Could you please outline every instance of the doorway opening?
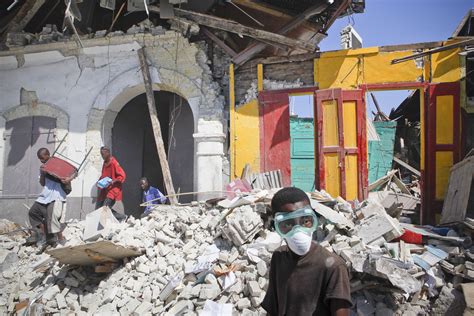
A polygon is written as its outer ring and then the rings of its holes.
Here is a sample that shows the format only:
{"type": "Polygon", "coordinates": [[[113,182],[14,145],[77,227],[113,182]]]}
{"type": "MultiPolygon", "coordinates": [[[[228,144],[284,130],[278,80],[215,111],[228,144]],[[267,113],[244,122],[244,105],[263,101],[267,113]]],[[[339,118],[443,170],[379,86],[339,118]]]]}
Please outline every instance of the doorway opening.
{"type": "MultiPolygon", "coordinates": [[[[125,171],[127,176],[123,188],[123,202],[125,213],[137,217],[142,213],[142,208],[138,207],[142,200],[142,194],[139,184],[140,177],[147,177],[151,185],[157,188],[166,195],[161,167],[157,152],[156,146],[145,94],[141,94],[130,101],[123,107],[116,117],[112,130],[112,152],[125,171]]],[[[158,91],[154,93],[158,116],[160,123],[163,140],[169,164],[174,186],[176,192],[193,192],[194,176],[194,120],[192,111],[187,101],[178,95],[170,92],[158,91]]],[[[184,196],[178,200],[186,203],[193,196],[184,196]]]]}
{"type": "Polygon", "coordinates": [[[314,94],[301,94],[289,95],[290,127],[290,138],[291,148],[290,152],[291,164],[291,179],[292,185],[305,191],[309,192],[314,190],[315,176],[315,152],[314,148],[315,144],[314,113],[314,94]]]}
{"type": "MultiPolygon", "coordinates": [[[[421,198],[421,189],[420,185],[422,164],[422,133],[421,114],[422,94],[420,94],[421,89],[412,89],[410,90],[399,90],[367,91],[366,95],[367,105],[369,178],[369,184],[374,183],[392,170],[399,170],[396,176],[401,179],[403,184],[406,188],[395,187],[395,191],[421,198]]],[[[414,210],[403,210],[403,214],[412,217],[415,221],[418,216],[410,216],[415,214],[414,210]]],[[[389,186],[387,189],[393,188],[389,186]]]]}

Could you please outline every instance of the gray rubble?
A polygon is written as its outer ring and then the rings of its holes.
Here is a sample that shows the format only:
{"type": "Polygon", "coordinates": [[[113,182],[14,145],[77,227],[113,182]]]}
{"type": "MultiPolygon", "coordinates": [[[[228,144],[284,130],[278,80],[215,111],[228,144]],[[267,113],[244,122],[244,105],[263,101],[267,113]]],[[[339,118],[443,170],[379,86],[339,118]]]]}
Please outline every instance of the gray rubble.
{"type": "MultiPolygon", "coordinates": [[[[261,191],[214,206],[195,202],[188,206],[159,205],[150,216],[141,219],[129,218],[123,223],[110,222],[98,232],[95,241],[108,241],[118,245],[140,249],[142,256],[126,258],[115,264],[109,273],[97,273],[94,266],[72,266],[64,264],[45,253],[37,255],[38,248],[22,246],[27,236],[22,231],[0,235],[0,288],[0,314],[9,314],[26,310],[59,315],[144,315],[151,314],[174,315],[196,315],[214,310],[230,311],[234,314],[257,315],[266,314],[260,306],[268,286],[269,265],[272,254],[284,241],[268,227],[267,212],[273,192],[261,191]],[[236,206],[227,208],[218,205],[236,206]]],[[[426,244],[414,245],[398,239],[409,226],[399,224],[398,219],[388,215],[384,207],[375,200],[364,201],[355,210],[343,199],[333,199],[324,192],[313,192],[312,206],[320,216],[320,223],[314,237],[320,245],[344,258],[350,271],[353,315],[428,315],[463,310],[465,306],[461,285],[473,281],[474,257],[470,250],[452,242],[464,238],[461,236],[445,240],[431,239],[426,244]]],[[[69,221],[64,232],[67,242],[62,247],[84,245],[85,221],[69,221]]],[[[5,232],[13,231],[19,227],[4,220],[0,227],[5,232]]]]}

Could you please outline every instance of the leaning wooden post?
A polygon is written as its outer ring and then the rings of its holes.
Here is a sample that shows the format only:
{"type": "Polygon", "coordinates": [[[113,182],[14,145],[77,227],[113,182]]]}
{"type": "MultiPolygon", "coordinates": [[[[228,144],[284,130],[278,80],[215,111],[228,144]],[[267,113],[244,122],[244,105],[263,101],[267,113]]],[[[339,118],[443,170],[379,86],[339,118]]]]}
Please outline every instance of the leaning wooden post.
{"type": "Polygon", "coordinates": [[[147,102],[156,145],[165,185],[168,197],[171,204],[176,204],[177,200],[175,193],[170,171],[166,153],[163,142],[160,124],[157,113],[155,104],[154,93],[152,87],[150,73],[143,47],[138,50],[139,60],[145,86],[147,102]]]}

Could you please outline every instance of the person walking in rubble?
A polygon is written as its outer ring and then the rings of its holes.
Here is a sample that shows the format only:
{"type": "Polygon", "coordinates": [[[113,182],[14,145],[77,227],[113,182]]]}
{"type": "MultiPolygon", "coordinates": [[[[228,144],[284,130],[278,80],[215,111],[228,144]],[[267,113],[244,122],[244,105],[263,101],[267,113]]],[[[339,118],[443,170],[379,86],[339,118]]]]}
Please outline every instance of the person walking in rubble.
{"type": "Polygon", "coordinates": [[[144,212],[142,215],[142,217],[149,215],[153,209],[153,205],[162,204],[166,203],[167,199],[159,189],[149,185],[149,181],[146,177],[142,177],[140,180],[140,186],[143,192],[142,195],[142,202],[144,203],[148,202],[146,206],[145,207],[144,212]]]}
{"type": "Polygon", "coordinates": [[[318,225],[318,219],[310,204],[310,200],[304,191],[293,187],[288,187],[282,189],[275,194],[271,202],[275,230],[285,240],[287,245],[281,247],[274,252],[271,259],[268,289],[261,305],[270,315],[331,315],[344,316],[349,315],[349,310],[352,305],[351,301],[350,286],[347,268],[342,260],[336,255],[328,251],[312,240],[312,235],[318,225]]]}
{"type": "Polygon", "coordinates": [[[39,196],[30,209],[28,214],[32,230],[32,234],[27,240],[25,244],[30,245],[36,244],[40,240],[42,240],[41,235],[45,237],[46,242],[44,247],[51,246],[55,246],[56,242],[63,242],[64,240],[62,233],[64,227],[66,206],[66,195],[71,191],[70,182],[78,175],[75,173],[69,177],[59,179],[45,172],[44,169],[45,164],[50,158],[50,151],[46,148],[40,148],[37,152],[37,156],[41,163],[39,181],[43,189],[39,196]]]}
{"type": "Polygon", "coordinates": [[[105,206],[109,207],[112,211],[115,217],[119,220],[123,220],[127,217],[123,214],[119,213],[112,209],[116,202],[122,200],[122,186],[126,178],[126,173],[115,158],[112,156],[109,148],[105,146],[100,148],[100,152],[103,159],[102,173],[98,182],[98,188],[99,192],[96,204],[96,209],[105,206]],[[99,185],[103,180],[107,180],[105,185],[99,185]]]}

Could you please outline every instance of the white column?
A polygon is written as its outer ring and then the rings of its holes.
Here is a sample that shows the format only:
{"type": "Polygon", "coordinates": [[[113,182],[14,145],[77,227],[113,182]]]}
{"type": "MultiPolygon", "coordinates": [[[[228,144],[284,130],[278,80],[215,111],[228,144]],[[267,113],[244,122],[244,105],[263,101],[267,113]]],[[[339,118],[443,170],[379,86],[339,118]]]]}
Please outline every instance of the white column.
{"type": "MultiPolygon", "coordinates": [[[[223,132],[222,122],[199,119],[198,124],[198,132],[193,135],[195,142],[195,148],[196,152],[195,157],[195,190],[199,192],[218,191],[223,190],[222,172],[224,151],[225,134],[223,132]]],[[[201,193],[197,196],[198,200],[203,200],[220,195],[220,193],[201,193]]]]}

